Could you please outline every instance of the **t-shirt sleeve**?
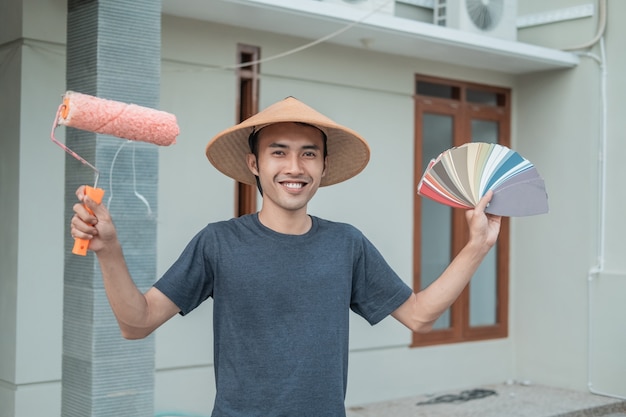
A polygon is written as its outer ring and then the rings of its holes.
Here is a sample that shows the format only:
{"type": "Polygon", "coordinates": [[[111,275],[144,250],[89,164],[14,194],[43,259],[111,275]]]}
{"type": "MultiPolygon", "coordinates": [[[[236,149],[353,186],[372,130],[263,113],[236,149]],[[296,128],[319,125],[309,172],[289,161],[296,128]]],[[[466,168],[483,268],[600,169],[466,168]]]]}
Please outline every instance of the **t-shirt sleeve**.
{"type": "Polygon", "coordinates": [[[360,255],[355,259],[352,290],[351,309],[363,317],[372,325],[376,324],[389,315],[409,299],[413,291],[395,272],[369,240],[362,235],[360,255]]]}
{"type": "Polygon", "coordinates": [[[209,231],[206,227],[194,237],[185,248],[180,256],[165,273],[153,286],[158,289],[180,308],[180,315],[186,315],[197,307],[213,294],[214,275],[209,256],[210,251],[208,246],[213,240],[209,238],[209,231]]]}

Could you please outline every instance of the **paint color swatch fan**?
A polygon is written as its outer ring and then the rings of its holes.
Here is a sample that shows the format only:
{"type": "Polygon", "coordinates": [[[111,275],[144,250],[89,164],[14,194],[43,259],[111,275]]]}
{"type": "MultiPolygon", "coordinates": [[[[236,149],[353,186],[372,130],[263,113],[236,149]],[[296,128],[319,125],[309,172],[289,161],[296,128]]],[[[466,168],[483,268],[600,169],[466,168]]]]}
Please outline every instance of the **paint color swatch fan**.
{"type": "MultiPolygon", "coordinates": [[[[94,187],[86,186],[86,194],[99,204],[104,196],[104,190],[97,187],[100,170],[55,138],[54,133],[57,126],[62,125],[96,133],[104,134],[135,141],[141,141],[163,146],[174,144],[179,133],[179,128],[175,116],[169,113],[145,107],[105,99],[71,91],[67,91],[64,95],[62,103],[59,107],[52,127],[51,140],[73,157],[92,169],[95,174],[94,187]]],[[[86,255],[89,241],[81,239],[76,239],[72,253],[79,255],[86,255]]]]}
{"type": "Polygon", "coordinates": [[[504,216],[528,216],[548,213],[548,202],[544,181],[532,163],[514,151],[502,145],[478,142],[472,142],[445,151],[436,158],[431,160],[420,181],[417,190],[418,194],[450,207],[472,209],[489,190],[493,190],[493,196],[486,210],[487,213],[504,216]]]}

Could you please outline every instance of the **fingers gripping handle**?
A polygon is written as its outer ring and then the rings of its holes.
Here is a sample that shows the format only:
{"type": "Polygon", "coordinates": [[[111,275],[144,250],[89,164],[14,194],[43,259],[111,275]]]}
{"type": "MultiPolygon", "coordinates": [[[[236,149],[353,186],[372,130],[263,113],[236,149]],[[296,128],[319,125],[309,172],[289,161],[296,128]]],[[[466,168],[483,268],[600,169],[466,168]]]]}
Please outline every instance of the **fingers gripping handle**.
{"type": "MultiPolygon", "coordinates": [[[[89,240],[85,239],[75,238],[75,242],[72,251],[73,254],[84,256],[87,254],[87,250],[89,245],[89,240]]],[[[87,186],[85,188],[85,194],[97,203],[100,204],[104,195],[104,190],[100,188],[96,188],[87,186]]],[[[90,209],[85,206],[89,212],[93,215],[93,213],[90,209]]]]}

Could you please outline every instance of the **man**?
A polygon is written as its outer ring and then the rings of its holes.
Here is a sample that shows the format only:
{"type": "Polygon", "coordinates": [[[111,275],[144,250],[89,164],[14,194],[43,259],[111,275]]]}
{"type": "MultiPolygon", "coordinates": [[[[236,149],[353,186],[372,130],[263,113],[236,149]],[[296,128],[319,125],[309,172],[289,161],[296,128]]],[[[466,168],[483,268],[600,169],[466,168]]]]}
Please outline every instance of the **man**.
{"type": "Polygon", "coordinates": [[[457,298],[497,238],[501,218],[483,213],[492,193],[482,199],[476,208],[467,212],[470,235],[468,243],[439,278],[425,290],[415,293],[397,276],[370,242],[354,227],[317,218],[307,213],[307,205],[319,187],[344,181],[363,170],[369,159],[369,147],[364,139],[354,131],[340,125],[290,96],[215,137],[207,145],[207,157],[217,169],[238,181],[259,186],[263,198],[262,208],[258,213],[208,225],[195,236],[169,270],[144,295],[137,289],[128,271],[112,220],[107,209],[84,196],[83,186],[77,190],[78,199],[94,212],[92,216],[82,204],[75,204],[71,228],[73,237],[90,239],[89,249],[95,252],[99,261],[107,295],[124,337],[132,339],[145,337],[177,313],[186,315],[209,297],[214,301],[214,326],[216,395],[213,416],[314,416],[345,416],[344,402],[347,379],[349,310],[355,311],[373,325],[390,314],[410,329],[417,332],[428,331],[436,320],[457,298]]]}

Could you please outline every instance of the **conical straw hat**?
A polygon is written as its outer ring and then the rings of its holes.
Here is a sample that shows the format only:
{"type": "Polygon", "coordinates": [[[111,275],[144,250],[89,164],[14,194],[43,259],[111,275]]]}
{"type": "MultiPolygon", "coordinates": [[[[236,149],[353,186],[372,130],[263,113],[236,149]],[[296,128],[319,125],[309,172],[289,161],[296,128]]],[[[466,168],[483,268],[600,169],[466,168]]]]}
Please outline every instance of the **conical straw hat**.
{"type": "Polygon", "coordinates": [[[251,153],[249,146],[248,139],[253,130],[258,130],[270,124],[284,122],[299,122],[312,125],[323,131],[327,137],[327,144],[328,162],[326,174],[322,179],[320,186],[332,185],[348,179],[360,173],[368,163],[370,155],[370,148],[366,141],[356,132],[337,123],[296,99],[291,96],[268,107],[262,111],[240,123],[217,134],[206,146],[206,155],[210,162],[222,173],[240,182],[256,186],[256,181],[246,164],[246,155],[251,153]]]}

